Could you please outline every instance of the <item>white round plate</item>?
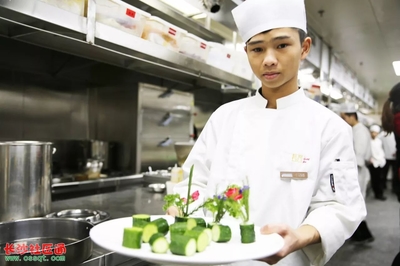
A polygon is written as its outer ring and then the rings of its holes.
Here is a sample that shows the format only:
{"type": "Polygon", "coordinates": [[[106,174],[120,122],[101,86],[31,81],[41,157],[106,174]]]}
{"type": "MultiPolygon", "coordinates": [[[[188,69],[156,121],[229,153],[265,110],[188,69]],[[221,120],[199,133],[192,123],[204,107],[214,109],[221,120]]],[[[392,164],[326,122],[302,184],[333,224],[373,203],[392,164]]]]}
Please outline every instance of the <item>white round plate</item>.
{"type": "MultiPolygon", "coordinates": [[[[284,244],[283,238],[279,234],[260,235],[260,228],[255,226],[256,242],[248,244],[241,243],[239,222],[232,220],[222,220],[221,224],[230,226],[232,233],[232,237],[230,241],[226,243],[218,243],[212,242],[203,252],[190,256],[184,256],[174,255],[169,251],[165,254],[157,254],[152,252],[149,244],[143,243],[141,249],[135,249],[127,248],[122,246],[124,227],[132,227],[132,217],[126,217],[107,221],[93,227],[90,232],[90,236],[93,242],[105,249],[127,256],[158,264],[191,265],[218,265],[250,260],[254,260],[264,258],[275,254],[283,248],[284,244]]],[[[169,224],[174,223],[174,217],[166,215],[156,215],[151,217],[151,221],[159,218],[163,218],[167,220],[169,224]]],[[[209,217],[204,217],[207,223],[211,221],[209,217]]],[[[169,234],[166,235],[167,239],[169,239],[169,234]]]]}

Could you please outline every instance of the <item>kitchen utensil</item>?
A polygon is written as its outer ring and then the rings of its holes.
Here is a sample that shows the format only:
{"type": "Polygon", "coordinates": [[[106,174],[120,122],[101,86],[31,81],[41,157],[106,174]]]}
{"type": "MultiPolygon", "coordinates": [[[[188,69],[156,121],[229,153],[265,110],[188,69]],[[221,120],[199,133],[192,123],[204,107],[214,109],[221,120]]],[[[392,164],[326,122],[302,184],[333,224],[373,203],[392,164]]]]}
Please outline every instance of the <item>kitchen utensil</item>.
{"type": "Polygon", "coordinates": [[[148,187],[149,191],[153,192],[160,193],[164,192],[166,188],[166,185],[165,184],[157,183],[155,184],[150,184],[148,187]]]}
{"type": "Polygon", "coordinates": [[[27,141],[15,141],[13,142],[4,142],[0,143],[0,221],[8,221],[27,218],[44,216],[50,212],[51,202],[51,193],[52,143],[47,142],[27,141]]]}
{"type": "Polygon", "coordinates": [[[88,176],[88,179],[99,178],[101,173],[102,165],[103,167],[103,162],[97,159],[90,159],[87,161],[85,174],[88,176]]]}
{"type": "MultiPolygon", "coordinates": [[[[89,236],[89,232],[94,226],[87,222],[74,219],[58,218],[32,218],[30,219],[25,219],[8,222],[0,223],[0,266],[23,266],[27,265],[32,266],[50,266],[54,265],[61,266],[65,266],[78,265],[86,260],[91,256],[93,248],[93,244],[89,236]],[[28,249],[24,254],[20,256],[21,261],[6,262],[7,257],[6,250],[9,251],[12,244],[14,244],[14,251],[21,251],[28,249]],[[33,257],[42,257],[45,252],[53,254],[44,255],[48,261],[34,261],[33,257]],[[38,255],[32,255],[30,251],[38,251],[38,255]],[[48,251],[44,247],[48,246],[48,251]],[[61,254],[64,250],[66,254],[61,254]],[[37,246],[37,249],[32,247],[37,246]]],[[[18,256],[17,253],[12,256],[18,256]]]]}
{"type": "MultiPolygon", "coordinates": [[[[126,217],[107,221],[95,226],[90,232],[90,236],[94,243],[104,248],[129,257],[135,257],[159,265],[218,265],[263,258],[273,255],[280,251],[284,245],[284,240],[280,235],[276,234],[262,235],[259,227],[255,226],[256,243],[242,244],[241,242],[239,221],[232,219],[222,219],[221,224],[230,226],[232,234],[231,240],[226,243],[219,243],[211,242],[209,246],[204,251],[188,257],[184,256],[174,255],[169,251],[165,254],[157,254],[152,252],[149,244],[142,244],[141,249],[131,249],[122,246],[123,232],[125,227],[132,227],[132,217],[126,217]]],[[[174,217],[167,215],[157,215],[151,216],[151,220],[162,218],[166,219],[169,224],[175,223],[174,217]]],[[[212,217],[204,217],[207,223],[212,222],[212,217]]],[[[170,237],[168,233],[166,236],[169,241],[170,237]]]]}
{"type": "Polygon", "coordinates": [[[83,221],[86,221],[94,225],[102,222],[109,219],[110,217],[109,213],[102,211],[98,210],[82,209],[66,209],[68,210],[64,210],[46,215],[47,218],[71,218],[83,221]]]}

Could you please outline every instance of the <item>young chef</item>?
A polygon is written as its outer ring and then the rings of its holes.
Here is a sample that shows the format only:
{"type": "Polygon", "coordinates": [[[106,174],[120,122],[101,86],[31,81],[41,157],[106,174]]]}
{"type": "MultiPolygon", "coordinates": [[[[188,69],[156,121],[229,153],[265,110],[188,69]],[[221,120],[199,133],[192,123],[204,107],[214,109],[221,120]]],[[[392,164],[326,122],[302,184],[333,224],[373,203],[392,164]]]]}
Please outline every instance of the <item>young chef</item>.
{"type": "MultiPolygon", "coordinates": [[[[366,215],[366,210],[357,179],[357,165],[353,148],[351,128],[339,117],[328,109],[306,97],[304,91],[297,86],[297,77],[300,61],[305,59],[310,50],[311,38],[304,38],[306,31],[306,15],[303,0],[247,0],[232,11],[240,35],[246,43],[245,50],[254,73],[262,81],[262,87],[255,96],[225,104],[212,114],[183,166],[186,175],[194,164],[192,191],[199,190],[202,197],[212,197],[219,184],[242,179],[248,176],[250,189],[250,216],[255,225],[260,226],[263,234],[278,233],[285,239],[285,246],[279,253],[263,260],[269,264],[297,266],[324,265],[352,234],[366,215]],[[282,172],[289,173],[289,178],[283,177],[282,172]]],[[[175,186],[175,191],[183,196],[187,193],[187,179],[175,186]]],[[[169,208],[168,213],[172,215],[178,214],[176,208],[169,208]]]]}

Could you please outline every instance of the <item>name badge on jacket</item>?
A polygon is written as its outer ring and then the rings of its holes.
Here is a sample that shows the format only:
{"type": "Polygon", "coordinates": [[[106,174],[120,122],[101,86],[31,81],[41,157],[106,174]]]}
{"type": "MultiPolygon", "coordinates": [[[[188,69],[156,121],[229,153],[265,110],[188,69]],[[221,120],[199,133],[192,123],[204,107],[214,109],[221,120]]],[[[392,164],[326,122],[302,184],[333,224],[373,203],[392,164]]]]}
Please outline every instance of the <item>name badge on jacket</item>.
{"type": "Polygon", "coordinates": [[[280,178],[283,179],[299,179],[297,180],[307,179],[308,177],[308,173],[306,172],[280,172],[280,178]]]}

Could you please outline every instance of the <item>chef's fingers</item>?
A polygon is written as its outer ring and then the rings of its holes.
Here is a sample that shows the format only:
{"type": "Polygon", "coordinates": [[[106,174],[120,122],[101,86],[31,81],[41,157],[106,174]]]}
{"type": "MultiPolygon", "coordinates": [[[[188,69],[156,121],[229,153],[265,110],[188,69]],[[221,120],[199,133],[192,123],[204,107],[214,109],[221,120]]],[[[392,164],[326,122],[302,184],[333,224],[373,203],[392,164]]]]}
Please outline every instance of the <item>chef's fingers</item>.
{"type": "Polygon", "coordinates": [[[284,236],[288,234],[289,229],[287,225],[277,224],[273,224],[269,225],[266,225],[261,228],[261,234],[268,234],[277,233],[282,236],[284,236]]]}
{"type": "Polygon", "coordinates": [[[167,215],[169,215],[175,217],[179,215],[179,211],[177,207],[173,206],[172,206],[168,208],[167,211],[167,215]]]}
{"type": "Polygon", "coordinates": [[[279,262],[282,258],[279,256],[274,255],[266,258],[260,259],[258,260],[264,262],[265,262],[269,265],[273,265],[279,262]]]}

